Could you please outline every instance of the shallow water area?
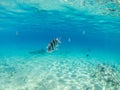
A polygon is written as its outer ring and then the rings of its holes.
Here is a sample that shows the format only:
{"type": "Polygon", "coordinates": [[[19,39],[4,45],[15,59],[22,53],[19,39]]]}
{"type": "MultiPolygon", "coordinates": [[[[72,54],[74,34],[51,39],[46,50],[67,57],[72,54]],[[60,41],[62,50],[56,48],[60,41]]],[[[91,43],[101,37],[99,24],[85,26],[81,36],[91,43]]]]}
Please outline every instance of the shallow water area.
{"type": "Polygon", "coordinates": [[[43,1],[45,0],[25,0],[27,1],[19,0],[15,0],[11,1],[5,0],[0,2],[0,90],[120,90],[120,26],[120,8],[120,4],[119,0],[97,0],[93,1],[89,0],[52,0],[54,1],[49,0],[43,1]],[[47,47],[50,42],[56,38],[60,39],[61,43],[51,53],[47,52],[47,47]]]}
{"type": "Polygon", "coordinates": [[[43,55],[35,55],[31,56],[29,55],[14,57],[16,56],[10,57],[2,57],[0,63],[0,79],[1,89],[4,90],[14,90],[61,90],[61,89],[66,90],[88,90],[103,90],[105,87],[105,90],[119,90],[120,86],[120,68],[119,64],[110,64],[103,62],[100,61],[100,58],[90,58],[85,56],[81,54],[77,54],[70,52],[66,52],[60,51],[62,52],[57,51],[59,52],[50,53],[50,54],[47,53],[43,55]]]}

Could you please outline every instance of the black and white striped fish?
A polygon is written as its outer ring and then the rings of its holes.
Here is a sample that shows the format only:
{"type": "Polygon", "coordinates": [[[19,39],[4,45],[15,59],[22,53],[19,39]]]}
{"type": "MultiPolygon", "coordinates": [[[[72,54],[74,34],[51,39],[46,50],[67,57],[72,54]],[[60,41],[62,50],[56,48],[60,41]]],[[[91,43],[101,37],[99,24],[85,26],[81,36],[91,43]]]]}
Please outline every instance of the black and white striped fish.
{"type": "Polygon", "coordinates": [[[56,49],[60,42],[61,44],[61,41],[57,38],[53,39],[48,45],[47,48],[47,52],[51,52],[55,50],[56,50],[56,49]]]}

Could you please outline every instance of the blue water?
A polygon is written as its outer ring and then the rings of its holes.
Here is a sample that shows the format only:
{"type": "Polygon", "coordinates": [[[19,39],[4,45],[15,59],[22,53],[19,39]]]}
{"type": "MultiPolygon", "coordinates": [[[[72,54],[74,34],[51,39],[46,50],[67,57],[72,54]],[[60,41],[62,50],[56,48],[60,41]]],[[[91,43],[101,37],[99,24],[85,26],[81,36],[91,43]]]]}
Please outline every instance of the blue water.
{"type": "Polygon", "coordinates": [[[34,0],[22,1],[16,0],[10,1],[4,0],[6,1],[0,1],[0,81],[0,90],[62,90],[60,89],[67,90],[120,90],[120,28],[120,0],[112,1],[101,1],[73,0],[54,0],[51,2],[50,0],[46,1],[41,0],[33,1],[34,0]],[[57,49],[51,53],[46,52],[47,50],[47,46],[51,40],[58,37],[60,39],[61,43],[57,49]],[[35,52],[43,50],[43,52],[31,54],[30,52],[35,52]]]}

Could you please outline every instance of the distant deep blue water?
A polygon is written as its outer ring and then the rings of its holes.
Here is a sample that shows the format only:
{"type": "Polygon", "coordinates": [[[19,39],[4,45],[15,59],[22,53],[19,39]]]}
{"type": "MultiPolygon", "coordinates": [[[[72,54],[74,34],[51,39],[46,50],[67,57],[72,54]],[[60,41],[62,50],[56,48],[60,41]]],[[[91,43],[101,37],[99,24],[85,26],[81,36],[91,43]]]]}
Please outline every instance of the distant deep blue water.
{"type": "MultiPolygon", "coordinates": [[[[0,86],[0,90],[60,90],[88,90],[87,88],[85,89],[85,86],[77,85],[79,89],[73,89],[74,85],[72,87],[64,82],[63,82],[67,87],[61,85],[59,81],[58,82],[57,88],[54,86],[48,86],[54,83],[47,83],[49,79],[54,81],[54,77],[48,78],[51,73],[56,75],[59,67],[62,70],[67,70],[63,65],[69,65],[67,67],[73,68],[65,74],[66,76],[69,72],[76,73],[74,68],[78,67],[83,68],[79,66],[69,66],[80,62],[82,60],[86,62],[88,61],[94,64],[92,68],[96,69],[95,68],[99,62],[100,63],[112,64],[111,68],[113,64],[117,65],[117,74],[119,78],[120,72],[120,66],[119,68],[120,60],[120,12],[119,14],[120,8],[120,0],[112,1],[102,0],[91,1],[83,0],[79,1],[75,0],[57,0],[49,1],[51,0],[46,1],[40,0],[35,1],[31,0],[22,1],[16,0],[10,1],[4,0],[6,1],[0,1],[0,80],[1,78],[0,86]],[[61,43],[58,48],[58,49],[51,53],[39,54],[32,55],[28,52],[34,51],[38,51],[44,49],[46,52],[48,43],[53,39],[58,37],[61,41],[61,43]],[[39,80],[35,82],[32,78],[38,79],[37,76],[38,74],[41,78],[46,73],[48,68],[47,65],[51,67],[50,69],[51,71],[48,76],[44,77],[46,81],[39,81],[39,80]],[[44,86],[40,86],[40,82],[46,83],[46,89],[44,86]],[[19,77],[27,79],[24,81],[15,81],[20,79],[19,77]],[[33,80],[32,85],[34,85],[30,87],[31,83],[28,80],[33,80]],[[42,74],[36,72],[41,71],[43,70],[42,74]],[[17,83],[15,87],[11,87],[15,84],[13,83],[17,83]],[[7,77],[11,77],[10,81],[9,81],[7,77]],[[90,56],[86,57],[87,53],[90,56]],[[40,64],[35,64],[36,61],[40,64]],[[18,75],[21,71],[21,76],[18,75]],[[33,74],[36,69],[35,75],[33,74]],[[6,83],[10,82],[10,85],[6,83]],[[43,67],[45,68],[40,68],[40,66],[43,67]],[[21,69],[24,68],[24,71],[21,69]],[[8,76],[12,74],[12,76],[8,76]],[[36,65],[38,68],[37,70],[36,65]],[[38,89],[37,84],[39,87],[38,89]]],[[[105,86],[98,81],[99,87],[95,86],[96,90],[110,90],[106,85],[110,83],[106,82],[105,86]],[[101,89],[105,87],[106,88],[107,89],[101,89]]],[[[112,90],[120,90],[120,80],[117,81],[118,85],[113,87],[112,86],[112,90]]],[[[89,65],[91,64],[86,64],[86,68],[90,68],[89,65]]],[[[68,80],[77,78],[75,76],[68,79],[68,80]]],[[[99,74],[96,78],[100,79],[99,74]]],[[[67,79],[63,78],[63,81],[67,79]]],[[[78,83],[82,83],[79,80],[78,83]]],[[[113,78],[116,80],[117,78],[113,78]]],[[[92,86],[86,85],[90,87],[92,86]]],[[[88,89],[93,90],[95,89],[88,89]]],[[[63,76],[61,72],[62,77],[63,76]]]]}

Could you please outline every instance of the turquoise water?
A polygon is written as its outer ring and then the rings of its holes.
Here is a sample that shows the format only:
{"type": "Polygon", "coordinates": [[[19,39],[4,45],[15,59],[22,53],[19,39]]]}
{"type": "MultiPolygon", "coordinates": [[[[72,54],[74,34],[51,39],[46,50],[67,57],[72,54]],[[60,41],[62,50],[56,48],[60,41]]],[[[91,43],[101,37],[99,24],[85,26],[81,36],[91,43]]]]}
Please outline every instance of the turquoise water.
{"type": "Polygon", "coordinates": [[[96,1],[88,0],[49,0],[45,1],[41,0],[25,0],[27,1],[19,0],[13,0],[11,1],[5,0],[0,2],[0,90],[120,90],[120,0],[94,0],[96,1]],[[61,42],[56,50],[51,53],[48,53],[46,48],[50,41],[58,37],[61,42]]]}

